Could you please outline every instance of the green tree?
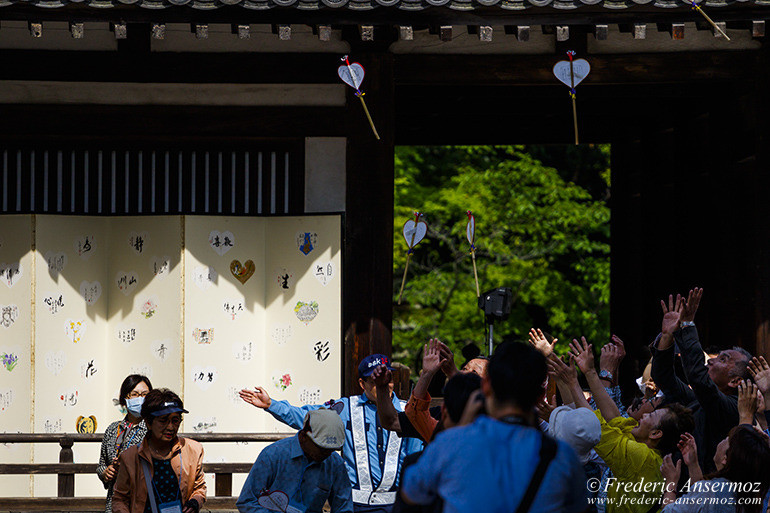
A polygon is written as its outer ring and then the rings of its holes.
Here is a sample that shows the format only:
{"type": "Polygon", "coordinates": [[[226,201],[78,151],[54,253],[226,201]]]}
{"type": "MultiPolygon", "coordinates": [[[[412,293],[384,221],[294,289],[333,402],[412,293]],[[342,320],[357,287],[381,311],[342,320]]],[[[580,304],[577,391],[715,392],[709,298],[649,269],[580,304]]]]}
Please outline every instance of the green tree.
{"type": "Polygon", "coordinates": [[[509,320],[495,325],[495,342],[508,338],[524,340],[530,327],[539,327],[560,339],[559,348],[563,352],[569,339],[582,335],[600,346],[609,336],[610,213],[609,208],[609,149],[605,146],[580,146],[569,151],[539,147],[507,146],[472,146],[464,147],[399,147],[396,151],[394,226],[394,299],[393,340],[395,358],[411,361],[428,338],[438,335],[459,355],[459,349],[470,342],[484,348],[485,321],[478,307],[469,244],[465,237],[466,211],[471,209],[476,219],[476,257],[481,291],[501,286],[513,289],[513,306],[509,320]],[[408,250],[402,234],[403,223],[412,217],[415,210],[423,213],[429,227],[428,236],[417,246],[411,259],[403,303],[395,306],[408,250]],[[560,166],[559,170],[541,163],[545,160],[560,166]]]}

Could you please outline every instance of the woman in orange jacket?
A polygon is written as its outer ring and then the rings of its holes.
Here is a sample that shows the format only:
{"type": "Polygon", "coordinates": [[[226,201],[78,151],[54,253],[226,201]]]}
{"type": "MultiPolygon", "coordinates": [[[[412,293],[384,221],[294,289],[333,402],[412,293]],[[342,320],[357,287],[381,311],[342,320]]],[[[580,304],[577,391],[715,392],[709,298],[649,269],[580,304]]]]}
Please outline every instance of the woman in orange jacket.
{"type": "Polygon", "coordinates": [[[188,413],[178,395],[167,389],[154,389],[145,398],[141,412],[148,431],[141,445],[129,448],[121,454],[119,469],[114,487],[112,508],[114,513],[159,513],[163,511],[180,513],[198,513],[206,498],[205,478],[202,470],[203,452],[202,445],[194,440],[178,437],[177,433],[182,419],[182,413],[188,413]]]}

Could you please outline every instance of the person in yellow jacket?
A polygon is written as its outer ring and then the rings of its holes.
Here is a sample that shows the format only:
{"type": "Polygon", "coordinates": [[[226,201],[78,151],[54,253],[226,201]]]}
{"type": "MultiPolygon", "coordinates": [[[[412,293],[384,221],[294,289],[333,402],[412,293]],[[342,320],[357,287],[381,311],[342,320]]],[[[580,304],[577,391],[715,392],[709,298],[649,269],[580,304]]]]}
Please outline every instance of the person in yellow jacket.
{"type": "MultiPolygon", "coordinates": [[[[606,495],[605,512],[610,513],[651,513],[659,510],[664,484],[660,469],[663,457],[675,450],[682,434],[694,430],[692,411],[677,403],[666,405],[643,415],[639,421],[621,416],[618,407],[606,391],[596,371],[592,346],[583,337],[580,342],[573,340],[570,357],[586,377],[598,409],[595,413],[601,424],[601,439],[594,449],[612,471],[613,476],[606,484],[606,495]]],[[[575,377],[567,383],[576,406],[590,408],[575,377]]],[[[564,364],[554,358],[549,365],[555,372],[564,364]]],[[[600,485],[588,482],[589,487],[600,485]]]]}

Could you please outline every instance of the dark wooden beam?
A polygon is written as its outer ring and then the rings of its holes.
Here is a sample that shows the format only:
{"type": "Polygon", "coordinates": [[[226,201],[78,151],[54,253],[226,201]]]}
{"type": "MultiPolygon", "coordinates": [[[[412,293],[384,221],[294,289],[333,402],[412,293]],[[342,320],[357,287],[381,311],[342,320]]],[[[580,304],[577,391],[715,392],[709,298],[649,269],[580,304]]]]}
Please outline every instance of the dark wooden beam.
{"type": "MultiPolygon", "coordinates": [[[[459,10],[446,7],[433,7],[417,11],[383,7],[369,10],[359,10],[347,8],[308,10],[293,7],[264,10],[246,9],[240,6],[224,6],[211,10],[194,9],[186,6],[155,10],[119,4],[109,9],[90,8],[81,4],[72,3],[66,7],[51,9],[42,9],[26,3],[18,3],[0,9],[0,20],[31,21],[39,22],[76,20],[84,22],[140,23],[243,24],[270,24],[343,25],[406,26],[423,27],[444,25],[469,26],[539,25],[562,26],[584,26],[592,30],[596,24],[617,24],[691,22],[701,20],[702,16],[683,3],[678,7],[662,9],[651,4],[639,5],[623,10],[608,9],[600,5],[585,5],[575,10],[562,10],[549,7],[528,9],[523,11],[507,10],[496,7],[480,7],[469,10],[459,10]]],[[[739,3],[709,10],[709,16],[716,21],[734,22],[739,21],[764,20],[767,16],[767,9],[756,5],[743,5],[739,3]]]]}
{"type": "Polygon", "coordinates": [[[263,137],[345,136],[350,128],[342,121],[344,109],[340,107],[236,107],[164,106],[160,115],[157,106],[92,106],[66,105],[0,105],[0,133],[4,136],[22,136],[52,138],[84,135],[121,138],[127,136],[155,137],[173,134],[179,137],[214,136],[225,135],[263,137]]]}
{"type": "MultiPolygon", "coordinates": [[[[581,84],[581,88],[594,84],[682,83],[725,81],[753,78],[756,67],[757,52],[746,51],[742,52],[691,52],[657,54],[577,55],[588,59],[591,65],[591,73],[581,84]]],[[[552,70],[553,64],[561,58],[561,54],[556,57],[552,55],[531,55],[509,56],[496,55],[476,56],[446,55],[400,55],[396,57],[396,83],[400,85],[441,86],[449,82],[455,85],[477,86],[490,85],[551,85],[556,82],[552,70]]]]}

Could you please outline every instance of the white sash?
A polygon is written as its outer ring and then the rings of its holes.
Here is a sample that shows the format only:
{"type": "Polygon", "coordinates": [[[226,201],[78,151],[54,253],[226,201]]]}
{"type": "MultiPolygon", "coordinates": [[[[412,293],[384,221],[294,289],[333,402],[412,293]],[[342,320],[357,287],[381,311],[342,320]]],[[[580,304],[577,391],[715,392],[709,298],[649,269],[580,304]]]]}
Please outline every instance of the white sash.
{"type": "Polygon", "coordinates": [[[364,413],[365,405],[356,398],[350,398],[351,423],[356,465],[358,477],[358,489],[353,489],[353,502],[361,504],[391,504],[395,501],[396,493],[387,491],[393,486],[397,476],[401,444],[401,438],[394,433],[389,434],[384,467],[380,483],[376,490],[372,489],[372,481],[369,469],[369,458],[364,419],[364,413]]]}

